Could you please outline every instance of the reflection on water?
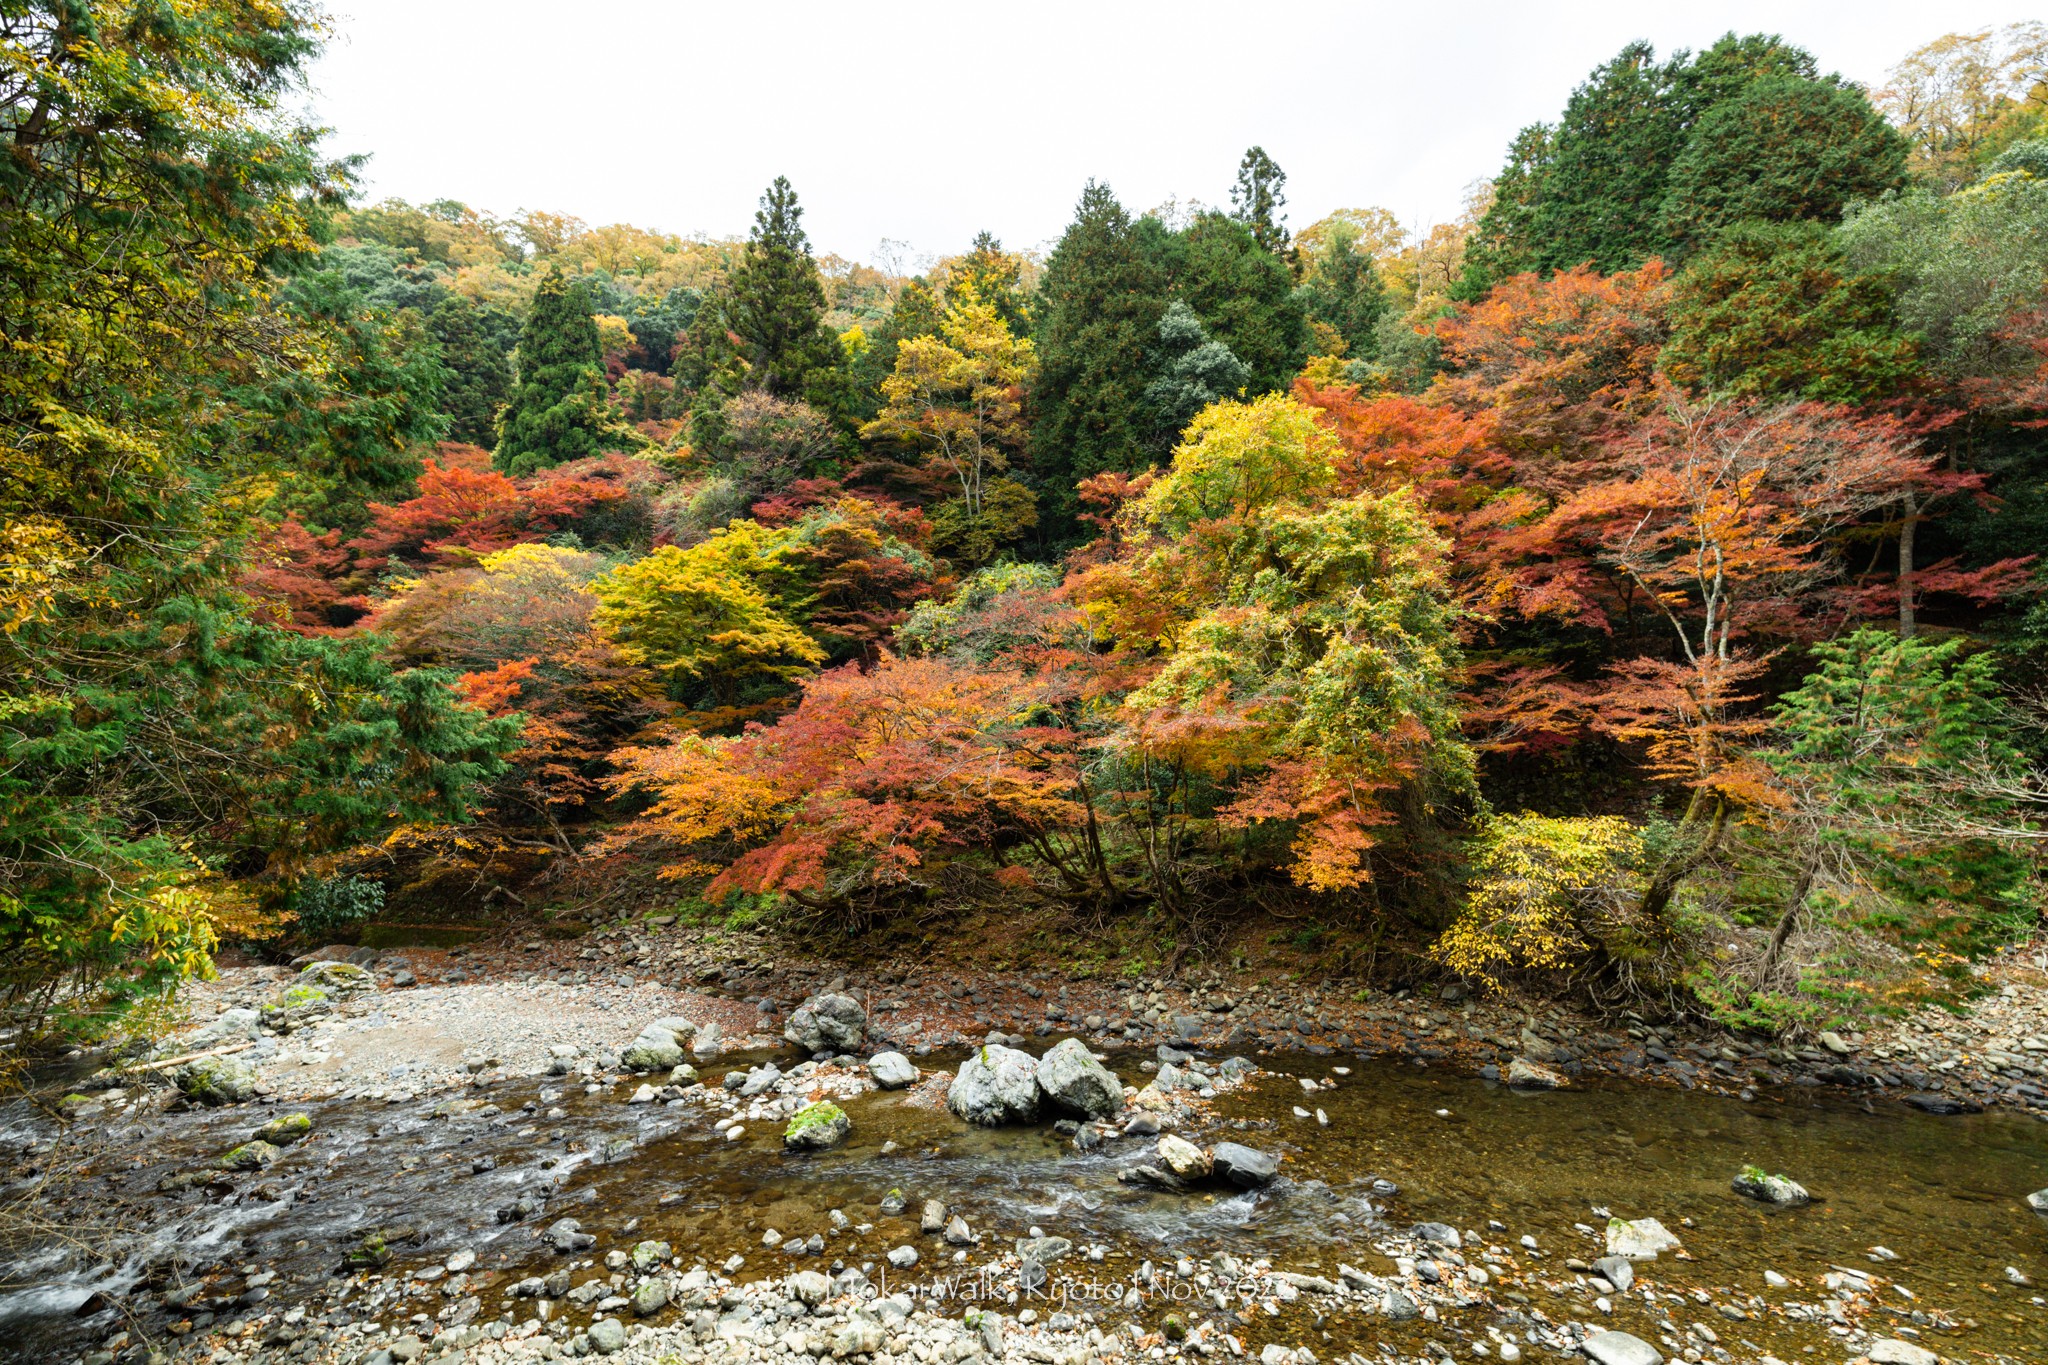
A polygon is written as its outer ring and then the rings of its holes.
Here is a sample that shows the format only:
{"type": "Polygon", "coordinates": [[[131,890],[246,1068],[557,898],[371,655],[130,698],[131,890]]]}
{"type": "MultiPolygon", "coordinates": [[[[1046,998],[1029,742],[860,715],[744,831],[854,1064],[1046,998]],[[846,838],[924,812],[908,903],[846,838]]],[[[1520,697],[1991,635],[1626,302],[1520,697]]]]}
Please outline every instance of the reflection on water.
{"type": "MultiPolygon", "coordinates": [[[[1622,1217],[1654,1216],[1680,1232],[1692,1259],[1647,1272],[1683,1285],[1760,1287],[1765,1267],[1812,1281],[1830,1264],[1869,1266],[1868,1248],[1881,1243],[1900,1257],[1882,1271],[1980,1328],[1966,1339],[1973,1349],[2031,1349],[2048,1336],[2048,1317],[2004,1277],[2007,1265],[2048,1281],[2048,1224],[2021,1201],[2048,1180],[2048,1125],[1998,1114],[1945,1118],[1798,1089],[1750,1104],[1673,1090],[1605,1084],[1527,1096],[1438,1070],[1338,1058],[1354,1072],[1306,1101],[1296,1081],[1268,1076],[1221,1100],[1200,1141],[1235,1140],[1284,1152],[1286,1182],[1260,1194],[1155,1195],[1118,1185],[1114,1172],[1147,1144],[1126,1141],[1083,1155],[1049,1129],[979,1130],[880,1092],[847,1103],[855,1133],[841,1150],[796,1158],[780,1152],[777,1125],[757,1122],[735,1143],[709,1130],[713,1114],[693,1100],[654,1110],[620,1104],[629,1087],[589,1096],[562,1081],[506,1083],[487,1093],[502,1113],[434,1118],[432,1101],[393,1106],[337,1102],[310,1107],[316,1135],[261,1175],[236,1177],[234,1194],[156,1194],[163,1176],[201,1165],[242,1138],[263,1115],[252,1110],[166,1115],[113,1140],[93,1179],[109,1180],[145,1227],[115,1264],[84,1268],[63,1248],[18,1260],[0,1297],[0,1338],[27,1360],[69,1353],[117,1320],[71,1316],[89,1293],[165,1281],[174,1256],[215,1273],[262,1265],[279,1272],[275,1302],[326,1286],[346,1247],[368,1227],[410,1227],[425,1240],[400,1249],[393,1271],[468,1247],[486,1264],[524,1273],[551,1260],[532,1233],[557,1217],[577,1217],[603,1248],[654,1237],[707,1264],[744,1254],[747,1278],[793,1264],[761,1243],[769,1227],[790,1238],[829,1232],[830,1209],[872,1229],[831,1238],[831,1254],[858,1264],[906,1242],[939,1251],[916,1231],[920,1202],[939,1198],[985,1235],[977,1264],[1032,1228],[1108,1249],[1107,1274],[1126,1275],[1140,1258],[1267,1257],[1288,1268],[1390,1267],[1370,1249],[1376,1225],[1438,1220],[1477,1230],[1498,1219],[1500,1244],[1528,1234],[1557,1261],[1600,1251],[1574,1224],[1600,1225],[1596,1207],[1622,1217]],[[1745,1163],[1792,1175],[1816,1196],[1807,1209],[1775,1211],[1732,1195],[1728,1179],[1745,1163]],[[544,1192],[545,1211],[521,1223],[500,1223],[498,1210],[544,1192]],[[1293,1116],[1298,1103],[1327,1112],[1328,1128],[1293,1116]],[[900,1215],[879,1212],[892,1190],[908,1201],[900,1215]],[[544,1118],[543,1088],[569,1117],[544,1118]],[[1373,1194],[1375,1178],[1392,1182],[1398,1194],[1373,1194]]],[[[1329,1077],[1332,1058],[1261,1059],[1291,1075],[1329,1077]]],[[[1144,1079],[1133,1056],[1114,1063],[1128,1081],[1144,1079]]],[[[27,1135],[16,1112],[11,1146],[27,1135]]]]}

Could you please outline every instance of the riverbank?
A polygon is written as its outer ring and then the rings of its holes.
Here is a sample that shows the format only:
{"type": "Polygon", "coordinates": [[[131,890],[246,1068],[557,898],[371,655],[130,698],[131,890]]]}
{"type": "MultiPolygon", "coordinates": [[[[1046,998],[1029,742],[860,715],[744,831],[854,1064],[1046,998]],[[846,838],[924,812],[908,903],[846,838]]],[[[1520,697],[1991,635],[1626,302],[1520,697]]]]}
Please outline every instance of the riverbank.
{"type": "Polygon", "coordinates": [[[150,1224],[160,1249],[138,1256],[131,1275],[73,1275],[56,1300],[97,1346],[22,1360],[471,1362],[599,1352],[632,1361],[867,1359],[878,1365],[973,1360],[1404,1359],[1577,1353],[1612,1328],[1679,1360],[2023,1359],[2003,1343],[2048,1325],[2047,1266],[2018,1197],[2033,1172],[1988,1170],[1958,1183],[1959,1158],[2013,1150],[1966,1114],[1973,1103],[2024,1109],[2039,969],[2015,955],[1972,1015],[1835,1040],[1847,1051],[1758,1047],[1642,1025],[1601,1029],[1560,1010],[1361,993],[1341,983],[1190,972],[1171,981],[792,960],[785,948],[727,933],[709,942],[675,925],[612,926],[577,940],[516,939],[494,946],[378,954],[358,983],[313,1001],[288,967],[230,967],[186,996],[187,1029],[158,1044],[163,1057],[227,1048],[250,1067],[244,1104],[185,1107],[152,1071],[100,1074],[77,1082],[59,1130],[37,1119],[8,1128],[18,1173],[55,1179],[47,1202],[79,1233],[111,1223],[150,1224]],[[1134,1190],[1118,1174],[1150,1161],[1156,1139],[1144,1124],[972,1129],[943,1111],[945,1084],[966,1049],[998,1038],[1035,1054],[1074,1035],[1113,1061],[1137,1112],[1203,1148],[1226,1139],[1273,1151],[1283,1180],[1272,1192],[1134,1190]],[[926,1074],[905,1098],[875,1087],[859,1057],[807,1063],[780,1036],[795,1006],[823,989],[850,994],[866,1015],[860,1054],[895,1048],[926,1074]],[[798,1106],[828,1095],[845,1104],[855,1135],[843,1148],[793,1165],[779,1136],[798,1106]],[[1658,1262],[1632,1264],[1632,1287],[1596,1265],[1609,1248],[1606,1218],[1658,1217],[1682,1243],[1658,1262]],[[688,1020],[688,1055],[703,1082],[632,1072],[624,1054],[651,1020],[688,1020]],[[1750,1160],[1817,1189],[1812,1211],[1780,1215],[1728,1194],[1728,1177],[1750,1160]],[[311,1136],[246,1170],[222,1168],[261,1123],[305,1113],[311,1136]],[[1044,1269],[1064,1303],[1033,1298],[1017,1243],[1039,1235],[1070,1242],[1044,1269]],[[1168,1057],[1193,1057],[1170,1105],[1137,1105],[1168,1057]],[[968,1241],[921,1230],[923,1198],[963,1210],[968,1241]],[[1520,1065],[1556,1094],[1520,1094],[1485,1080],[1520,1065]],[[1917,1161],[1928,1193],[1899,1204],[1895,1186],[1917,1161]],[[1259,1071],[1241,1085],[1218,1063],[1246,1057],[1259,1071]],[[1459,1235],[1457,1246],[1414,1230],[1433,1220],[1459,1235]],[[1839,1135],[1821,1150],[1806,1135],[1817,1122],[1839,1135]],[[1865,1147],[1881,1156],[1874,1170],[1849,1170],[1865,1147]]]}

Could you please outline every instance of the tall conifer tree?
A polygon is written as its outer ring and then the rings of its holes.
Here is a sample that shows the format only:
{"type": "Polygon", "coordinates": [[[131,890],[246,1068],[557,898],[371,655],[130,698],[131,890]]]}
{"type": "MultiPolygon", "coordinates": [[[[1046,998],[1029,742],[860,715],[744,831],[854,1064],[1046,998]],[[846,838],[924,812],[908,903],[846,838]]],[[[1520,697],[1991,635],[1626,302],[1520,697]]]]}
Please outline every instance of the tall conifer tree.
{"type": "Polygon", "coordinates": [[[515,386],[499,424],[499,440],[494,461],[500,469],[515,476],[600,453],[608,420],[601,347],[590,307],[581,286],[569,284],[558,269],[551,269],[536,291],[531,312],[521,333],[515,386]]]}

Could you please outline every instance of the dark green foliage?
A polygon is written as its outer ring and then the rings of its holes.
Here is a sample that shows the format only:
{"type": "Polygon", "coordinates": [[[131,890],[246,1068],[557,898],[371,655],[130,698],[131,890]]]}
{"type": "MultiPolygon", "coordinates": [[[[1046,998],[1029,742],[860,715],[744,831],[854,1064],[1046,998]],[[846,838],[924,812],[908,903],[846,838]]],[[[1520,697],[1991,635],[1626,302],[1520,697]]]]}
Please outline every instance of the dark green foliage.
{"type": "Polygon", "coordinates": [[[1659,356],[1660,368],[1676,381],[1717,394],[1746,397],[1797,397],[1835,403],[1860,403],[1888,396],[1918,371],[1918,346],[1893,325],[1891,291],[1882,277],[1850,271],[1828,227],[1817,223],[1746,223],[1735,226],[1690,263],[1674,284],[1669,314],[1671,337],[1659,356]]]}
{"type": "Polygon", "coordinates": [[[1242,158],[1231,193],[1232,216],[1251,231],[1261,247],[1274,254],[1286,252],[1290,239],[1284,214],[1286,174],[1260,146],[1252,146],[1242,158]]]}
{"type": "Polygon", "coordinates": [[[1334,329],[1344,340],[1347,355],[1355,360],[1374,360],[1378,347],[1378,330],[1389,309],[1384,287],[1370,256],[1355,248],[1356,230],[1340,222],[1320,250],[1303,260],[1303,280],[1297,295],[1308,317],[1334,329]]]}
{"type": "Polygon", "coordinates": [[[520,338],[516,383],[501,419],[494,461],[499,469],[516,476],[602,453],[609,421],[601,351],[593,316],[583,289],[566,281],[558,269],[551,269],[537,290],[520,338]]]}
{"type": "Polygon", "coordinates": [[[622,311],[639,349],[638,367],[662,374],[669,374],[672,355],[685,333],[690,329],[702,305],[703,295],[701,290],[678,287],[657,298],[650,294],[632,297],[622,311]]]}
{"type": "Polygon", "coordinates": [[[2000,154],[1987,166],[1986,175],[1994,175],[2022,170],[2039,180],[2048,180],[2048,137],[2017,143],[2000,154]]]}
{"type": "Polygon", "coordinates": [[[1036,415],[1031,441],[1032,465],[1042,483],[1056,532],[1068,529],[1075,504],[1071,489],[1078,480],[1109,470],[1136,472],[1150,464],[1152,456],[1142,402],[1156,330],[1166,306],[1166,278],[1140,248],[1133,222],[1108,187],[1091,181],[1081,196],[1074,219],[1050,257],[1039,286],[1036,343],[1040,370],[1034,392],[1036,415]]]}
{"type": "Polygon", "coordinates": [[[900,342],[924,335],[937,335],[944,312],[928,280],[919,275],[903,283],[888,317],[867,338],[867,347],[851,364],[851,374],[860,400],[855,410],[861,421],[872,421],[882,406],[881,381],[894,372],[900,342]]]}
{"type": "Polygon", "coordinates": [[[692,332],[693,368],[703,369],[691,410],[691,438],[701,453],[719,454],[725,441],[720,412],[725,402],[745,390],[758,390],[776,398],[803,401],[845,422],[858,404],[839,342],[823,322],[829,305],[801,222],[802,210],[787,179],[779,176],[763,195],[745,256],[722,290],[705,302],[692,332]]]}
{"type": "Polygon", "coordinates": [[[380,882],[358,876],[331,876],[304,881],[293,895],[293,908],[302,940],[324,944],[383,910],[386,890],[380,882]]]}
{"type": "Polygon", "coordinates": [[[1724,228],[1742,221],[1836,220],[1848,202],[1874,197],[1903,183],[1907,154],[1906,141],[1880,116],[1860,90],[1833,82],[1785,76],[1764,77],[1706,111],[1670,170],[1669,187],[1659,215],[1659,228],[1672,249],[1681,253],[1699,249],[1724,228]]]}
{"type": "Polygon", "coordinates": [[[1227,345],[1210,338],[1190,306],[1177,300],[1166,310],[1159,327],[1158,364],[1159,376],[1145,389],[1145,402],[1158,423],[1155,443],[1164,462],[1188,421],[1213,401],[1238,395],[1249,381],[1249,370],[1227,345]]]}
{"type": "Polygon", "coordinates": [[[1253,230],[1221,213],[1204,213],[1179,236],[1170,258],[1172,296],[1188,303],[1211,334],[1230,348],[1249,370],[1249,392],[1255,394],[1286,389],[1307,356],[1307,332],[1303,307],[1286,263],[1259,242],[1253,230]]]}
{"type": "Polygon", "coordinates": [[[1590,262],[1603,273],[1631,267],[1672,247],[1660,219],[1673,165],[1685,150],[1696,125],[1716,106],[1736,96],[1752,82],[1769,76],[1813,77],[1813,58],[1774,36],[1728,34],[1696,57],[1682,50],[1661,64],[1648,42],[1631,43],[1574,91],[1556,127],[1535,124],[1518,135],[1496,184],[1494,200],[1469,242],[1459,297],[1474,300],[1501,279],[1524,271],[1552,272],[1590,262]]]}
{"type": "Polygon", "coordinates": [[[429,314],[426,327],[439,344],[441,361],[447,373],[441,408],[449,423],[448,438],[487,448],[495,443],[498,413],[510,397],[512,386],[512,353],[520,330],[515,319],[505,312],[479,305],[451,292],[429,314]]]}
{"type": "Polygon", "coordinates": [[[442,437],[449,424],[440,411],[446,376],[436,344],[410,308],[394,316],[373,308],[337,272],[322,271],[295,277],[284,293],[284,312],[313,341],[321,366],[280,371],[236,394],[260,429],[259,438],[302,476],[287,493],[287,504],[307,523],[353,529],[366,518],[364,503],[404,494],[420,469],[420,447],[442,437]]]}

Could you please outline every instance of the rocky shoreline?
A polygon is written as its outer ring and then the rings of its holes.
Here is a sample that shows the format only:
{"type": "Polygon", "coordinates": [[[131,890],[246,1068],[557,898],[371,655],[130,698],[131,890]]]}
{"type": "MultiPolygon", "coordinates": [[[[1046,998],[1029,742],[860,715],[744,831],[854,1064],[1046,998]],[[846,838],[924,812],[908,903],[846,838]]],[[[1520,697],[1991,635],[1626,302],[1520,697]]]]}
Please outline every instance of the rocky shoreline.
{"type": "MultiPolygon", "coordinates": [[[[98,1072],[60,1105],[73,1123],[146,1125],[163,1107],[228,1103],[279,1114],[221,1159],[220,1168],[260,1173],[306,1131],[287,1110],[300,1103],[420,1105],[455,1123],[562,1122],[570,1089],[625,1108],[675,1109],[729,1143],[770,1125],[792,1150],[845,1140],[843,1103],[883,1085],[974,1124],[1050,1120],[1078,1151],[1105,1144],[1130,1155],[1118,1178],[1145,1189],[1185,1193],[1279,1170],[1255,1145],[1191,1143],[1215,1100],[1260,1073],[1254,1057],[1278,1049],[1337,1062],[1376,1054],[1539,1088],[1606,1074],[1767,1101],[1758,1087],[1838,1085],[1945,1114],[1998,1104],[2039,1115],[2044,993],[2019,960],[1970,1018],[1916,1016],[1887,1031],[1788,1048],[1673,1033],[1636,1020],[1607,1031],[1566,1013],[1464,999],[1373,996],[1343,983],[1258,982],[1211,973],[1117,982],[793,963],[743,941],[707,949],[668,925],[604,929],[575,944],[373,954],[334,949],[299,967],[232,968],[187,998],[198,1027],[159,1044],[154,1057],[98,1072]],[[1093,1049],[1155,1047],[1148,1083],[1110,1095],[1093,1049]],[[793,1043],[811,1059],[719,1072],[721,1055],[793,1043]],[[543,1078],[519,1115],[497,1102],[521,1078],[543,1078]],[[976,1047],[955,1072],[920,1070],[918,1060],[976,1047]]],[[[1655,1254],[1687,1254],[1654,1219],[1579,1225],[1583,1245],[1550,1247],[1498,1224],[1380,1229],[1371,1246],[1385,1264],[1277,1265],[1264,1257],[1155,1260],[1033,1229],[1006,1245],[944,1210],[920,1209],[916,1234],[884,1247],[862,1237],[894,1235],[834,1209],[828,1227],[767,1231],[758,1250],[716,1258],[631,1236],[638,1219],[593,1232],[539,1200],[498,1214],[533,1226],[560,1266],[538,1276],[462,1251],[404,1266],[405,1228],[372,1229],[325,1297],[273,1304],[261,1269],[153,1291],[174,1320],[169,1338],[117,1330],[80,1361],[204,1361],[211,1365],[512,1361],[601,1354],[629,1362],[854,1359],[885,1365],[984,1360],[1058,1362],[1062,1365],[1199,1357],[1290,1365],[1355,1356],[1338,1346],[1369,1320],[1389,1360],[1575,1355],[1607,1365],[1780,1360],[1742,1337],[1746,1324],[1803,1324],[1851,1358],[1881,1365],[1935,1365],[1939,1335],[1974,1324],[1885,1278],[1882,1264],[1768,1271],[1765,1285],[1674,1286],[1656,1277],[1655,1254]],[[1642,1221],[1671,1242],[1630,1242],[1642,1221]]],[[[1790,1204],[1798,1183],[1762,1172],[1736,1176],[1737,1192],[1790,1204]]],[[[1306,1078],[1296,1120],[1327,1122],[1306,1078]]],[[[197,1169],[190,1186],[225,1179],[197,1169]]]]}

